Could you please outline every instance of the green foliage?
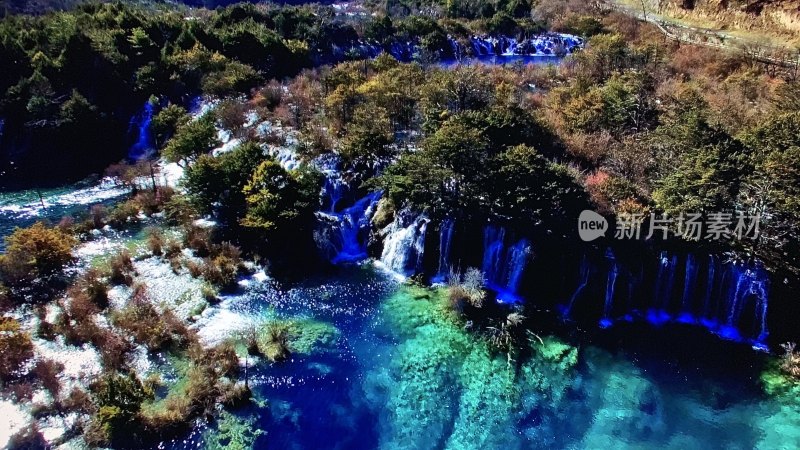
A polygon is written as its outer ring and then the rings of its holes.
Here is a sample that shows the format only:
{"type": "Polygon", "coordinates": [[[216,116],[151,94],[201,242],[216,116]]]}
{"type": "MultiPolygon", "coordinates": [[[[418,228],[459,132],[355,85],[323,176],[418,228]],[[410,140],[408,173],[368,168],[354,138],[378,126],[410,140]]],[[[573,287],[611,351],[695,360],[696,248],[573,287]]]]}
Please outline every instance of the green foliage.
{"type": "Polygon", "coordinates": [[[353,122],[348,126],[347,133],[342,143],[341,154],[355,166],[371,168],[391,157],[392,153],[390,146],[394,141],[394,135],[388,112],[382,108],[377,108],[362,107],[357,110],[353,122]]]}
{"type": "Polygon", "coordinates": [[[174,135],[177,130],[187,124],[191,119],[185,108],[176,104],[170,104],[162,109],[152,118],[151,125],[151,129],[157,143],[161,146],[170,138],[174,135]]]}
{"type": "Polygon", "coordinates": [[[135,373],[122,374],[114,372],[104,374],[92,388],[95,403],[98,407],[97,413],[93,416],[86,434],[90,445],[107,445],[129,435],[130,429],[144,402],[154,397],[154,392],[150,387],[142,383],[135,373]]]}
{"type": "Polygon", "coordinates": [[[573,131],[594,132],[604,130],[619,138],[624,134],[644,131],[654,122],[655,114],[655,105],[653,99],[653,85],[647,74],[626,72],[622,74],[613,74],[603,85],[596,85],[583,92],[571,93],[571,97],[561,112],[568,128],[573,131]]]}
{"type": "Polygon", "coordinates": [[[594,17],[588,16],[570,15],[563,24],[562,27],[565,32],[585,37],[591,37],[603,33],[604,29],[602,22],[594,17]]]}
{"type": "Polygon", "coordinates": [[[687,151],[683,156],[683,162],[671,173],[659,180],[657,189],[653,193],[653,198],[659,208],[673,216],[683,213],[704,213],[722,211],[732,211],[740,182],[740,178],[744,168],[740,162],[743,156],[743,147],[736,141],[729,139],[687,151]]]}
{"type": "Polygon", "coordinates": [[[218,204],[223,219],[232,223],[237,223],[240,216],[245,209],[246,199],[243,190],[258,166],[267,158],[259,145],[253,142],[245,142],[232,151],[215,158],[209,155],[202,156],[186,170],[183,182],[191,200],[201,213],[211,213],[218,204]]]}
{"type": "Polygon", "coordinates": [[[319,202],[318,195],[321,179],[318,173],[309,169],[294,170],[287,172],[276,161],[268,160],[261,163],[253,173],[248,183],[243,189],[247,204],[247,213],[241,222],[244,226],[262,229],[266,231],[274,231],[288,227],[303,229],[312,221],[313,213],[319,202]]]}
{"type": "Polygon", "coordinates": [[[16,228],[13,233],[5,238],[6,248],[5,254],[0,255],[0,278],[9,285],[30,283],[38,277],[51,275],[60,270],[72,260],[72,248],[76,243],[75,238],[58,228],[49,228],[41,222],[37,223],[27,228],[16,228]]]}
{"type": "Polygon", "coordinates": [[[172,139],[169,140],[163,151],[163,155],[167,160],[181,164],[186,165],[197,160],[200,156],[208,153],[219,144],[212,114],[207,114],[194,121],[190,121],[179,127],[172,139]]]}
{"type": "Polygon", "coordinates": [[[535,224],[540,224],[561,229],[586,206],[586,194],[563,165],[549,162],[530,147],[520,145],[508,149],[496,157],[497,165],[490,182],[492,197],[496,199],[495,206],[492,211],[502,216],[511,215],[535,224]]]}

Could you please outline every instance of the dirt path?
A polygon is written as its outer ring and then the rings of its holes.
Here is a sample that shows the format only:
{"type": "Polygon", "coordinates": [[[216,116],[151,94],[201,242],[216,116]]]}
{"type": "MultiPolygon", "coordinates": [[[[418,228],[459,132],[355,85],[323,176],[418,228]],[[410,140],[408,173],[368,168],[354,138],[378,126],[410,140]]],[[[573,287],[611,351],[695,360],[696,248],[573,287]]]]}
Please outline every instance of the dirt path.
{"type": "Polygon", "coordinates": [[[638,8],[621,0],[604,0],[605,6],[636,18],[656,25],[667,38],[678,41],[714,48],[742,52],[748,57],[763,63],[795,68],[800,64],[800,52],[786,47],[773,47],[766,45],[758,39],[750,39],[734,35],[721,29],[703,28],[685,25],[672,18],[647,9],[638,8]]]}

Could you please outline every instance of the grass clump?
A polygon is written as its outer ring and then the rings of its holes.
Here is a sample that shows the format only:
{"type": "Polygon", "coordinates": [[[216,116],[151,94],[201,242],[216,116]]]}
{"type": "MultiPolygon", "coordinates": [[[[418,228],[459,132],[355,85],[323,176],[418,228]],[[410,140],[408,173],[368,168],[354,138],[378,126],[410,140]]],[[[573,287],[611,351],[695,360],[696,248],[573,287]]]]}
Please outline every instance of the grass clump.
{"type": "Polygon", "coordinates": [[[142,381],[132,370],[126,373],[113,371],[106,372],[91,388],[93,395],[90,410],[94,413],[83,435],[90,446],[99,447],[148,448],[165,439],[187,431],[192,425],[194,419],[203,415],[209,416],[214,414],[220,404],[233,405],[249,395],[247,389],[234,381],[238,371],[238,357],[231,343],[225,343],[210,349],[204,349],[195,338],[174,360],[174,365],[178,372],[178,379],[169,384],[167,392],[164,396],[157,395],[156,388],[161,382],[153,377],[142,381]]]}
{"type": "Polygon", "coordinates": [[[110,274],[109,278],[112,283],[117,284],[131,285],[135,274],[132,258],[130,253],[127,249],[123,249],[112,256],[109,261],[109,268],[110,274]]]}
{"type": "Polygon", "coordinates": [[[335,327],[329,324],[311,319],[302,318],[300,319],[276,319],[270,320],[261,325],[260,329],[250,331],[245,337],[249,351],[259,353],[272,362],[277,362],[285,360],[292,354],[307,355],[324,348],[331,348],[340,333],[335,327]]]}
{"type": "Polygon", "coordinates": [[[4,381],[9,380],[22,365],[33,356],[33,345],[29,334],[21,329],[19,322],[13,319],[5,317],[0,317],[0,356],[0,380],[4,381]]]}
{"type": "Polygon", "coordinates": [[[155,227],[149,227],[146,229],[147,241],[147,246],[150,252],[155,256],[162,256],[164,253],[165,239],[163,231],[159,228],[155,227]]]}
{"type": "Polygon", "coordinates": [[[90,268],[79,277],[70,289],[68,289],[67,295],[75,301],[77,299],[90,302],[100,309],[107,308],[109,299],[108,294],[109,287],[102,272],[95,268],[90,268]]]}
{"type": "Polygon", "coordinates": [[[212,414],[217,404],[233,404],[249,394],[245,387],[235,384],[232,378],[238,371],[238,359],[233,344],[227,342],[206,351],[197,343],[192,344],[187,352],[188,360],[181,374],[179,381],[171,386],[166,396],[160,400],[148,402],[142,406],[141,419],[150,430],[168,430],[183,427],[193,417],[212,414]]]}
{"type": "Polygon", "coordinates": [[[214,286],[221,288],[228,288],[232,286],[236,283],[236,278],[239,271],[239,265],[237,261],[224,255],[219,255],[213,258],[206,258],[203,262],[200,271],[202,278],[207,282],[214,286]]]}
{"type": "Polygon", "coordinates": [[[800,378],[800,354],[795,349],[797,344],[792,342],[788,342],[781,345],[784,350],[784,354],[782,355],[780,368],[785,373],[795,378],[800,378]]]}
{"type": "Polygon", "coordinates": [[[42,384],[45,389],[51,394],[54,399],[58,399],[61,389],[61,385],[57,375],[62,372],[64,368],[63,364],[59,362],[47,359],[45,359],[37,362],[34,368],[34,372],[37,378],[42,384]]]}
{"type": "Polygon", "coordinates": [[[258,336],[257,341],[257,346],[258,352],[272,362],[277,362],[282,361],[288,358],[290,354],[290,328],[288,324],[283,322],[270,322],[264,328],[258,336]]]}
{"type": "Polygon", "coordinates": [[[217,288],[205,282],[201,287],[201,295],[208,304],[215,304],[219,302],[219,297],[218,299],[219,292],[217,288]]]}
{"type": "Polygon", "coordinates": [[[448,293],[449,301],[453,309],[462,313],[467,304],[475,308],[482,308],[486,294],[484,289],[485,283],[485,278],[483,272],[476,268],[468,268],[466,272],[462,275],[459,271],[451,268],[448,278],[448,293]]]}
{"type": "Polygon", "coordinates": [[[149,299],[144,285],[136,285],[131,299],[125,307],[113,314],[112,319],[114,325],[130,333],[136,342],[146,346],[151,351],[156,351],[166,349],[184,348],[190,340],[190,332],[184,324],[171,310],[159,311],[149,299]]]}

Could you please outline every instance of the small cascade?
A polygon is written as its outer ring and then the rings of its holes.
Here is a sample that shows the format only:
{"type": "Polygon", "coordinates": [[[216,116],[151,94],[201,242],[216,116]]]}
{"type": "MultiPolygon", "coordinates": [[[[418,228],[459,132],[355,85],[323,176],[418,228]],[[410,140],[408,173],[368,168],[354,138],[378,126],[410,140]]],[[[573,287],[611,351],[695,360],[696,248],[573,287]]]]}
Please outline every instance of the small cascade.
{"type": "Polygon", "coordinates": [[[131,120],[129,133],[133,133],[135,128],[137,138],[135,143],[131,146],[128,152],[129,159],[137,161],[150,156],[155,152],[155,143],[150,129],[151,123],[154,113],[154,105],[148,100],[144,105],[142,111],[131,120]]]}
{"type": "MultiPolygon", "coordinates": [[[[340,168],[341,164],[340,159],[335,155],[331,154],[316,158],[311,164],[326,177],[320,194],[321,200],[321,210],[316,213],[322,228],[316,232],[317,245],[326,252],[329,261],[335,264],[357,262],[367,258],[367,239],[370,231],[371,221],[381,195],[381,192],[373,192],[352,201],[351,184],[346,181],[340,168]],[[345,207],[341,204],[347,204],[352,202],[351,206],[345,207]]],[[[288,158],[290,166],[294,159],[288,158]]]]}
{"type": "Polygon", "coordinates": [[[445,218],[439,226],[439,256],[437,273],[432,280],[435,283],[440,283],[446,281],[450,268],[450,259],[452,242],[455,228],[455,220],[451,218],[445,218]]]}
{"type": "Polygon", "coordinates": [[[325,247],[330,261],[335,264],[361,261],[367,257],[366,242],[370,227],[370,222],[380,197],[379,191],[369,194],[355,202],[352,206],[344,209],[337,213],[321,213],[317,214],[324,226],[322,235],[318,241],[320,246],[325,247]]]}
{"type": "Polygon", "coordinates": [[[606,328],[612,324],[611,314],[612,312],[614,295],[619,269],[613,251],[609,248],[606,252],[606,257],[609,261],[610,267],[607,276],[603,313],[600,323],[601,328],[606,328]]]}
{"type": "Polygon", "coordinates": [[[419,272],[422,267],[422,260],[424,253],[424,246],[427,229],[430,220],[423,214],[414,216],[406,210],[397,214],[394,221],[383,230],[383,234],[385,234],[383,250],[380,260],[389,270],[404,276],[409,276],[419,272]]]}
{"type": "Polygon", "coordinates": [[[704,321],[711,316],[712,311],[712,307],[711,303],[717,262],[717,257],[714,255],[709,255],[709,259],[706,277],[706,282],[701,321],[704,321]]]}
{"type": "Polygon", "coordinates": [[[507,281],[506,287],[512,292],[517,292],[519,287],[531,248],[530,242],[526,239],[521,239],[510,247],[508,251],[506,267],[507,281]]]}
{"type": "Polygon", "coordinates": [[[484,248],[482,269],[487,279],[490,283],[500,279],[500,274],[502,270],[503,251],[505,235],[505,228],[488,225],[484,231],[484,248]]]}
{"type": "Polygon", "coordinates": [[[584,254],[581,261],[579,281],[578,286],[573,293],[567,305],[562,310],[562,317],[569,318],[575,304],[577,298],[579,297],[586,287],[589,281],[590,267],[587,256],[584,254]]]}
{"type": "Polygon", "coordinates": [[[484,251],[482,269],[486,277],[488,287],[497,292],[497,301],[505,303],[515,303],[521,300],[518,294],[519,286],[531,252],[531,243],[526,239],[520,239],[508,247],[505,246],[506,234],[505,228],[489,225],[484,229],[484,251]]]}
{"type": "Polygon", "coordinates": [[[695,295],[697,271],[697,267],[695,262],[695,258],[693,254],[689,254],[686,261],[684,283],[683,291],[681,301],[681,311],[678,318],[678,322],[689,323],[693,323],[696,316],[692,309],[692,301],[695,295]]]}
{"type": "Polygon", "coordinates": [[[648,320],[652,323],[657,324],[667,322],[670,318],[668,311],[673,292],[675,269],[677,265],[677,254],[671,257],[665,252],[660,252],[658,259],[658,269],[654,294],[653,292],[654,306],[648,310],[648,320]]]}

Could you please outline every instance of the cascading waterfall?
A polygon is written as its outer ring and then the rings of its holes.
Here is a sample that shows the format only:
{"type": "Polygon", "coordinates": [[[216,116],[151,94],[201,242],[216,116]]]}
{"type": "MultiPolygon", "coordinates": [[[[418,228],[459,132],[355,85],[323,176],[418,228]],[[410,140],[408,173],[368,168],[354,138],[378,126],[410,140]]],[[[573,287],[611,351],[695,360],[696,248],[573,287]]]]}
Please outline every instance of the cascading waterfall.
{"type": "Polygon", "coordinates": [[[455,228],[455,220],[451,218],[445,218],[439,226],[439,256],[437,273],[432,280],[433,282],[438,283],[444,282],[449,274],[450,265],[449,264],[450,259],[452,242],[455,228]]]}
{"type": "Polygon", "coordinates": [[[408,276],[420,271],[422,266],[422,260],[424,253],[424,246],[427,229],[430,219],[423,214],[414,216],[409,211],[400,211],[396,216],[394,221],[382,231],[385,235],[381,261],[386,268],[400,275],[408,276]]]}
{"type": "Polygon", "coordinates": [[[612,325],[611,315],[613,306],[613,302],[617,278],[619,270],[613,251],[607,248],[606,257],[609,261],[610,267],[608,271],[603,312],[600,322],[600,327],[605,328],[612,325]]]}
{"type": "Polygon", "coordinates": [[[748,343],[757,348],[764,348],[768,332],[767,321],[769,282],[768,275],[760,262],[726,261],[715,255],[701,257],[696,254],[680,255],[662,251],[657,258],[657,270],[650,272],[652,277],[648,282],[641,282],[641,276],[633,281],[634,275],[619,261],[611,250],[607,250],[604,265],[592,268],[581,267],[579,283],[563,312],[567,318],[580,306],[575,302],[578,296],[592,295],[604,304],[599,325],[604,328],[612,326],[615,322],[642,319],[657,327],[670,322],[701,326],[725,339],[748,343]],[[628,302],[621,302],[618,290],[620,283],[628,288],[628,302]],[[598,290],[586,290],[587,285],[598,286],[598,290]],[[597,272],[597,283],[591,280],[597,272]]]}
{"type": "Polygon", "coordinates": [[[584,45],[584,41],[578,37],[566,34],[548,33],[521,40],[502,36],[497,37],[491,36],[473,36],[469,39],[474,56],[513,56],[518,55],[537,56],[559,56],[573,53],[584,45]]]}
{"type": "MultiPolygon", "coordinates": [[[[333,154],[327,154],[314,160],[311,164],[326,177],[321,193],[321,210],[316,213],[321,225],[316,234],[317,245],[327,253],[328,260],[335,264],[357,262],[367,258],[367,239],[369,234],[371,221],[381,196],[381,192],[373,192],[355,200],[350,207],[340,208],[341,204],[352,200],[351,186],[343,177],[340,158],[333,154]]],[[[299,163],[295,152],[287,152],[281,163],[289,167],[299,163]]]]}
{"type": "Polygon", "coordinates": [[[564,318],[569,317],[577,299],[585,289],[589,281],[590,267],[587,256],[584,254],[581,260],[579,282],[578,286],[572,294],[568,303],[565,307],[562,308],[562,314],[564,318]]]}
{"type": "Polygon", "coordinates": [[[685,268],[684,286],[681,301],[681,312],[678,318],[678,322],[688,323],[692,323],[696,321],[695,317],[696,317],[692,310],[692,302],[697,273],[697,269],[694,255],[689,254],[686,261],[685,268]]]}
{"type": "Polygon", "coordinates": [[[667,252],[660,252],[658,259],[658,272],[656,280],[655,291],[653,294],[654,304],[648,308],[647,316],[649,321],[654,324],[660,324],[669,321],[671,317],[668,312],[670,301],[672,297],[675,274],[675,269],[677,265],[677,255],[674,255],[670,258],[667,252]]]}
{"type": "MultiPolygon", "coordinates": [[[[572,35],[556,33],[546,33],[527,38],[520,39],[504,36],[471,36],[466,46],[452,37],[448,37],[448,47],[436,50],[439,56],[446,59],[451,57],[457,59],[470,54],[477,57],[498,56],[562,56],[573,53],[585,46],[582,38],[572,35]]],[[[357,56],[363,58],[374,58],[384,51],[400,61],[412,61],[420,52],[419,42],[413,41],[395,41],[385,45],[375,42],[357,41],[345,46],[331,45],[330,51],[333,60],[342,60],[357,56]]]]}
{"type": "Polygon", "coordinates": [[[505,228],[488,225],[484,231],[484,248],[482,269],[488,281],[495,284],[500,277],[500,273],[502,269],[503,250],[505,235],[505,228]]]}
{"type": "Polygon", "coordinates": [[[154,112],[154,106],[150,101],[146,101],[141,112],[131,120],[130,127],[130,133],[136,128],[137,137],[136,141],[129,150],[128,155],[129,159],[136,161],[140,160],[149,156],[155,151],[154,139],[151,132],[150,127],[154,112]]]}
{"type": "Polygon", "coordinates": [[[323,244],[326,248],[329,260],[334,264],[356,262],[367,258],[366,242],[370,227],[370,222],[381,194],[377,192],[369,194],[355,202],[351,207],[346,208],[340,212],[318,213],[320,220],[327,225],[323,239],[323,244]]]}
{"type": "Polygon", "coordinates": [[[526,239],[519,239],[509,247],[505,247],[506,231],[503,227],[488,225],[484,230],[484,251],[482,269],[486,277],[488,287],[497,292],[497,301],[505,303],[515,303],[521,300],[518,294],[519,285],[523,276],[531,250],[531,243],[526,239]]]}
{"type": "Polygon", "coordinates": [[[709,260],[706,277],[706,286],[703,304],[701,319],[704,323],[708,323],[708,318],[711,314],[711,303],[714,284],[713,282],[716,270],[717,259],[715,255],[709,255],[709,260]]]}

